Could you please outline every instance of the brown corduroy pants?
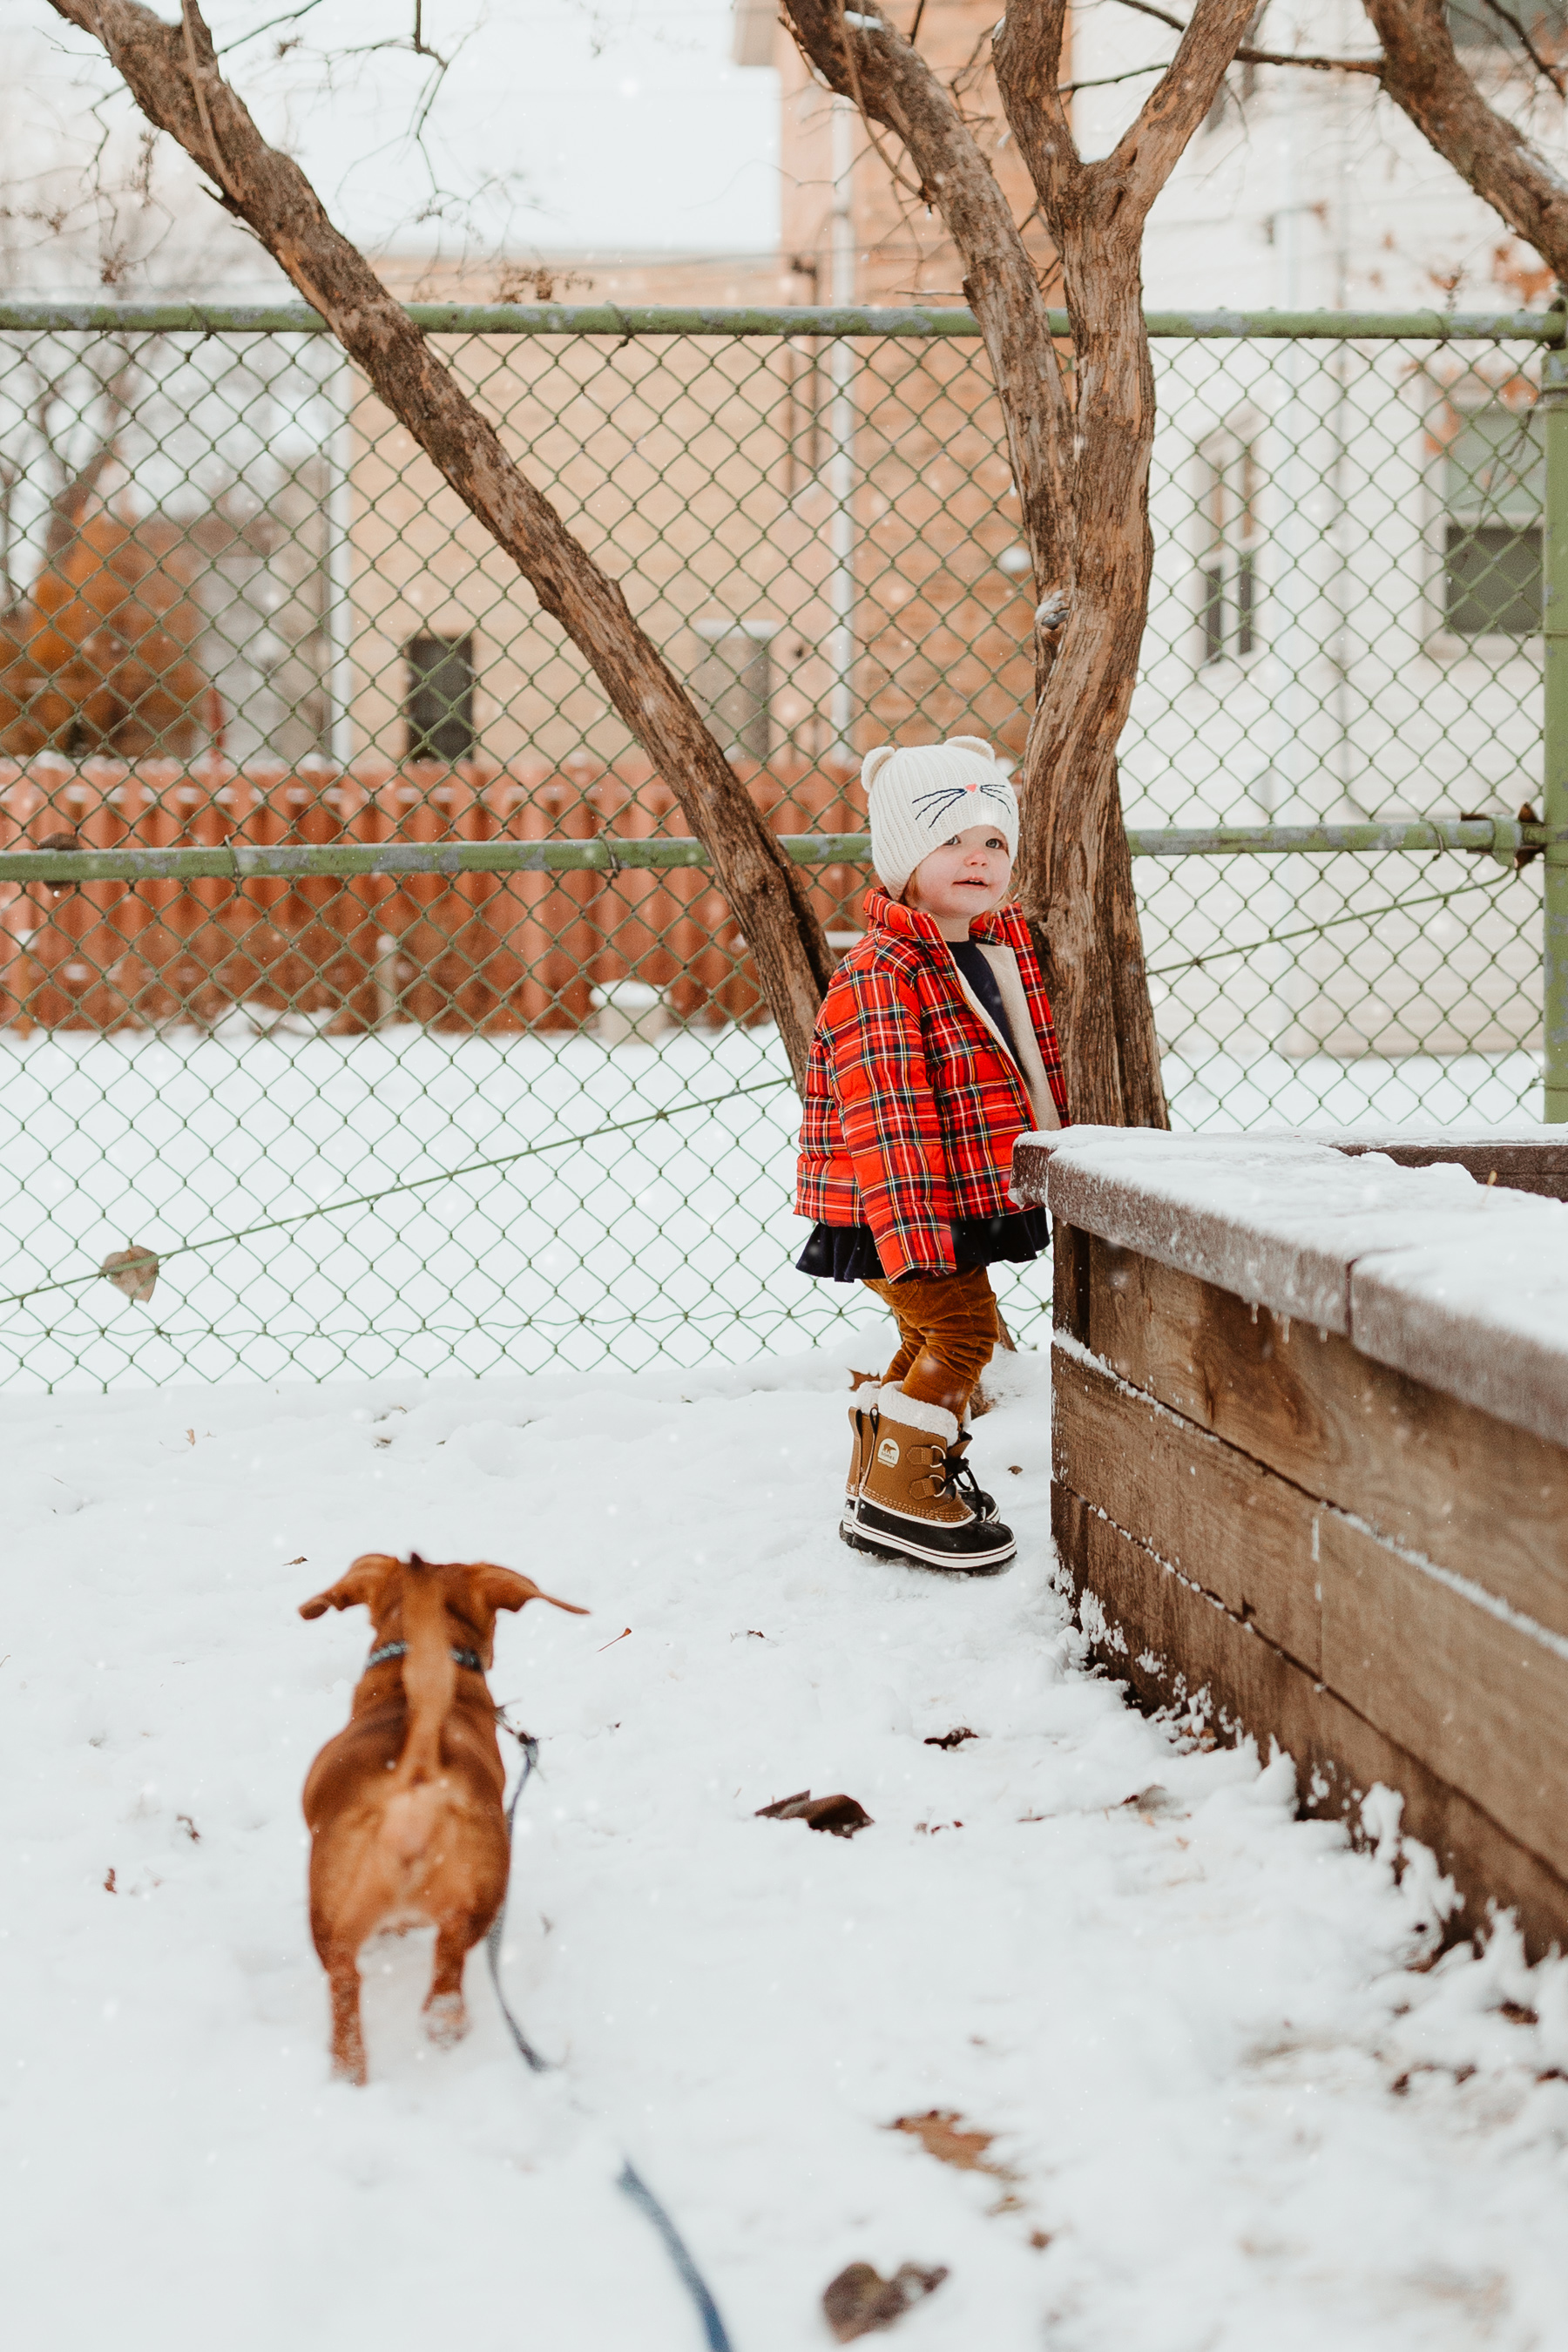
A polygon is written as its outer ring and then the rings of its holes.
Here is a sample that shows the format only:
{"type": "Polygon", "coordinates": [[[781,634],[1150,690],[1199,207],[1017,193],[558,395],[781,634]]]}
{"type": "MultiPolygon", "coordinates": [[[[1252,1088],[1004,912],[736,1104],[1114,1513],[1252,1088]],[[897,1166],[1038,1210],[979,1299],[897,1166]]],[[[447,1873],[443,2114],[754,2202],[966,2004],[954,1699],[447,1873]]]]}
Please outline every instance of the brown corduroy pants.
{"type": "Polygon", "coordinates": [[[945,1408],[960,1419],[1000,1337],[996,1304],[986,1267],[900,1281],[870,1280],[866,1285],[896,1318],[900,1344],[884,1377],[888,1384],[900,1385],[910,1397],[945,1408]]]}

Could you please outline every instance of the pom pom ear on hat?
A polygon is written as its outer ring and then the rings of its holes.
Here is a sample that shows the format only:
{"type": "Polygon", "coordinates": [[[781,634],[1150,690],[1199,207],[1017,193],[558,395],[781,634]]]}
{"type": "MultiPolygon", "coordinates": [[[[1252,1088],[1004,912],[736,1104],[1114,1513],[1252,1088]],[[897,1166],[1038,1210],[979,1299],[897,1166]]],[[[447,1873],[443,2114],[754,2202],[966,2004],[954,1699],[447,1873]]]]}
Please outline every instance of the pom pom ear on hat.
{"type": "Polygon", "coordinates": [[[990,744],[983,739],[961,735],[940,744],[878,747],[865,755],[860,771],[868,796],[874,867],[884,887],[895,897],[901,893],[921,860],[944,841],[977,822],[994,825],[1016,856],[1018,837],[1018,813],[1015,793],[990,744]]]}

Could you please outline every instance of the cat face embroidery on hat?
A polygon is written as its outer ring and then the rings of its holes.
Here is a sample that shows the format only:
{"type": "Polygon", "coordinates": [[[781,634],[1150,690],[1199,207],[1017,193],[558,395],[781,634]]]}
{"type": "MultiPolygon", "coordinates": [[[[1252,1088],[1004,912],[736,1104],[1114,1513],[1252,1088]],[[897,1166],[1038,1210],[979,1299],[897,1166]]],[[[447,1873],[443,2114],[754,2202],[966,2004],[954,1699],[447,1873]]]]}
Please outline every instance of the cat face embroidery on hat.
{"type": "Polygon", "coordinates": [[[984,740],[963,735],[941,744],[879,747],[865,755],[861,773],[867,790],[875,871],[894,897],[902,891],[916,867],[930,852],[976,824],[993,826],[1005,839],[1010,856],[1016,854],[1019,815],[1014,789],[984,740]]]}
{"type": "Polygon", "coordinates": [[[960,785],[940,785],[914,795],[911,805],[916,820],[927,828],[934,847],[973,824],[994,823],[1002,827],[1016,806],[1010,784],[998,772],[995,778],[960,785]]]}

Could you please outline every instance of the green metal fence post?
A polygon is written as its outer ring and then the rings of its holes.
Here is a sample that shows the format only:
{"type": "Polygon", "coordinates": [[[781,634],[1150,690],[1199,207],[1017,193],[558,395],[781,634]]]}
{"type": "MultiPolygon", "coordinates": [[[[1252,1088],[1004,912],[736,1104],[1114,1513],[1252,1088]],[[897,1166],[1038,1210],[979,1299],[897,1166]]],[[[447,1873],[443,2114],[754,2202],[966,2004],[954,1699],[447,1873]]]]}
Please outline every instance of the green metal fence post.
{"type": "MultiPolygon", "coordinates": [[[[1561,341],[1544,354],[1542,398],[1544,418],[1546,488],[1543,541],[1543,818],[1548,828],[1568,823],[1568,351],[1561,341]]],[[[1546,1123],[1568,1123],[1568,845],[1549,843],[1544,851],[1542,956],[1544,1063],[1543,1115],[1546,1123]]],[[[1568,324],[1568,315],[1560,310],[1560,337],[1568,324]]]]}

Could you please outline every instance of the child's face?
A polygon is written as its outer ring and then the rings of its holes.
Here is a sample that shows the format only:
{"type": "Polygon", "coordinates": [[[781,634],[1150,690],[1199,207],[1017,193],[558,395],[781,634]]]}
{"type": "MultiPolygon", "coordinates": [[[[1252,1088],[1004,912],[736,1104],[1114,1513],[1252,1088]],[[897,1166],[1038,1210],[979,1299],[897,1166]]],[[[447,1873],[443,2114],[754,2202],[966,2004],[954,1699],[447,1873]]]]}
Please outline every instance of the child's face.
{"type": "Polygon", "coordinates": [[[994,910],[1007,895],[1013,861],[1004,835],[993,826],[980,824],[964,830],[928,855],[915,870],[904,890],[905,902],[942,922],[970,922],[994,910]]]}

